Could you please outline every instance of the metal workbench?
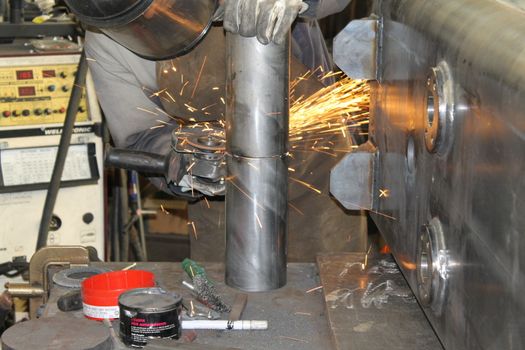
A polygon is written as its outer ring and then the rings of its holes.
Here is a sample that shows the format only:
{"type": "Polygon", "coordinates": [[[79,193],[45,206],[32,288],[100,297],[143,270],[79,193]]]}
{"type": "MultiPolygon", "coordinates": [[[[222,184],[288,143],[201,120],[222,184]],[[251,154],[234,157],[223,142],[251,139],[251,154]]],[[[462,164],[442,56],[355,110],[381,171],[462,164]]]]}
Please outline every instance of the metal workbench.
{"type": "MultiPolygon", "coordinates": [[[[196,343],[200,344],[245,349],[368,349],[384,349],[385,340],[389,341],[388,349],[418,349],[441,349],[439,343],[398,269],[390,267],[388,279],[395,278],[396,293],[390,293],[386,301],[371,304],[367,307],[361,306],[359,291],[364,292],[367,286],[366,279],[367,273],[360,269],[363,256],[358,254],[338,254],[319,257],[321,276],[316,265],[309,263],[288,263],[288,282],[285,287],[275,291],[260,293],[250,293],[242,318],[268,320],[270,328],[266,331],[197,331],[196,343]],[[357,282],[358,291],[353,295],[353,299],[332,299],[334,288],[346,288],[351,286],[357,282]],[[321,280],[328,297],[323,293],[323,289],[310,290],[321,286],[321,280]],[[358,271],[353,266],[359,262],[358,271]],[[414,336],[418,337],[416,342],[414,336]]],[[[190,292],[182,286],[181,282],[186,277],[179,263],[139,263],[135,268],[153,271],[159,285],[169,290],[177,291],[186,299],[192,298],[190,292]]],[[[230,304],[238,291],[225,286],[223,282],[224,268],[222,264],[203,264],[210,277],[217,281],[217,289],[230,304]]],[[[60,287],[53,287],[50,298],[44,313],[43,317],[57,316],[56,300],[65,290],[60,287]]],[[[130,264],[122,263],[95,263],[115,270],[123,268],[130,264]]],[[[384,259],[376,260],[370,258],[367,263],[367,269],[372,269],[384,259]]],[[[380,274],[372,273],[371,282],[375,281],[380,274]]]]}

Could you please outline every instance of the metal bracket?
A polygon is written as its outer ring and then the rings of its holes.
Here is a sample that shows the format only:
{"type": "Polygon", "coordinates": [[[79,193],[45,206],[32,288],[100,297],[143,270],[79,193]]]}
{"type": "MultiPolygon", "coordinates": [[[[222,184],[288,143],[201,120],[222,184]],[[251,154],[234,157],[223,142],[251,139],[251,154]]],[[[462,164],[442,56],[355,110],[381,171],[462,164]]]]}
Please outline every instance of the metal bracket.
{"type": "Polygon", "coordinates": [[[380,32],[381,24],[379,20],[375,19],[364,19],[360,20],[353,20],[334,38],[334,61],[341,70],[351,78],[355,79],[378,80],[378,70],[380,54],[380,32]]]}
{"type": "Polygon", "coordinates": [[[358,147],[354,152],[347,155],[331,170],[330,179],[330,192],[346,209],[353,210],[375,210],[377,194],[376,181],[378,158],[378,153],[376,148],[370,141],[358,147]]]}
{"type": "Polygon", "coordinates": [[[11,295],[16,296],[29,298],[29,310],[31,319],[36,318],[38,308],[47,301],[50,284],[48,277],[48,269],[52,266],[65,266],[69,267],[78,266],[86,266],[90,263],[91,248],[80,246],[47,246],[38,250],[32,257],[30,261],[29,272],[29,283],[6,284],[6,289],[11,295]]]}

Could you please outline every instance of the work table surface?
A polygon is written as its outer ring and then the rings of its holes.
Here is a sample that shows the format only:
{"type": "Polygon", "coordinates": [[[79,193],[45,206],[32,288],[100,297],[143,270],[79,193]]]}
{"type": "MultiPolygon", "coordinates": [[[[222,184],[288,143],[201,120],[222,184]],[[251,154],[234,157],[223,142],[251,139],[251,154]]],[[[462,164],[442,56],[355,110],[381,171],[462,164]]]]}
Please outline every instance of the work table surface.
{"type": "MultiPolygon", "coordinates": [[[[288,267],[288,282],[285,287],[275,291],[260,293],[249,293],[246,307],[242,315],[243,320],[268,320],[270,329],[263,331],[236,331],[198,330],[195,343],[254,350],[265,349],[312,349],[331,348],[332,344],[330,331],[325,312],[324,300],[322,290],[318,290],[308,293],[306,291],[319,286],[320,282],[316,266],[312,263],[290,263],[288,267]]],[[[144,269],[154,273],[158,284],[165,289],[176,292],[182,295],[184,300],[194,299],[189,290],[182,286],[182,280],[189,280],[180,263],[154,262],[138,263],[134,269],[144,269]]],[[[216,281],[216,289],[226,302],[232,304],[237,291],[224,285],[224,265],[216,263],[203,264],[209,277],[216,281]]],[[[51,316],[58,312],[55,301],[64,290],[58,287],[53,290],[46,312],[46,316],[51,316]]],[[[113,270],[118,270],[130,265],[130,263],[96,263],[92,265],[107,267],[113,270]]]]}
{"type": "MultiPolygon", "coordinates": [[[[241,318],[247,320],[268,320],[269,329],[262,331],[249,331],[197,330],[197,337],[194,344],[228,347],[251,350],[286,349],[325,349],[350,350],[354,349],[381,350],[388,344],[388,349],[409,349],[415,347],[424,350],[437,350],[442,348],[424,315],[395,264],[391,258],[369,258],[366,265],[361,269],[363,254],[328,254],[318,258],[319,267],[313,263],[288,263],[288,281],[285,287],[274,291],[248,294],[248,301],[241,318]],[[370,289],[374,291],[372,300],[369,294],[370,289]]],[[[180,263],[164,262],[137,263],[134,269],[144,269],[154,273],[158,284],[165,289],[179,293],[187,303],[193,297],[190,291],[181,285],[183,280],[189,280],[180,263]]],[[[215,281],[217,290],[227,303],[232,304],[236,294],[241,292],[224,285],[224,264],[205,262],[204,267],[209,277],[215,281]]],[[[54,286],[43,317],[49,317],[61,312],[56,307],[57,297],[65,292],[64,288],[54,286]]],[[[119,270],[130,265],[130,263],[93,263],[93,265],[119,270]]],[[[82,317],[78,310],[78,317],[82,317]]]]}

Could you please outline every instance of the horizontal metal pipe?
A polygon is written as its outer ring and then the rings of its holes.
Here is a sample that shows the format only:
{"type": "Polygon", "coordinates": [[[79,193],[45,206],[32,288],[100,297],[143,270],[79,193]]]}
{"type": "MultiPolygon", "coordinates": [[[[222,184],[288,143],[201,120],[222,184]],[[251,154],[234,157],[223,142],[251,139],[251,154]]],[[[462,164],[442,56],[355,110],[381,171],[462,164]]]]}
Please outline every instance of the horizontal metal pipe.
{"type": "Polygon", "coordinates": [[[23,297],[27,298],[36,297],[40,297],[44,295],[44,290],[40,287],[32,286],[28,283],[13,283],[9,282],[5,284],[6,291],[7,290],[11,296],[16,297],[23,297]]]}

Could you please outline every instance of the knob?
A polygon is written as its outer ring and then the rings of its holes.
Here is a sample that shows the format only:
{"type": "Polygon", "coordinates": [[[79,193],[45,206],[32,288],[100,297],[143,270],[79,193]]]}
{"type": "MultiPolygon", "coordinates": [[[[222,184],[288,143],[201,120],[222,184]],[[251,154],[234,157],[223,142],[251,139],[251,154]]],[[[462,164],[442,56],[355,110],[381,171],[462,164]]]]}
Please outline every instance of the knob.
{"type": "Polygon", "coordinates": [[[89,224],[94,221],[94,215],[92,213],[88,212],[83,215],[82,219],[84,223],[89,224]]]}
{"type": "Polygon", "coordinates": [[[62,107],[57,111],[60,113],[65,113],[66,109],[63,107],[62,107]]]}
{"type": "Polygon", "coordinates": [[[30,110],[26,109],[22,111],[22,115],[25,116],[29,116],[31,114],[30,110]]]}
{"type": "Polygon", "coordinates": [[[20,112],[16,110],[15,109],[12,113],[13,116],[16,117],[20,116],[20,112]]]}
{"type": "Polygon", "coordinates": [[[62,222],[61,218],[53,214],[49,223],[49,231],[56,231],[61,228],[62,222]]]}
{"type": "Polygon", "coordinates": [[[43,112],[43,110],[39,108],[38,108],[34,110],[34,114],[38,116],[42,114],[43,112]]]}
{"type": "Polygon", "coordinates": [[[44,111],[44,114],[49,115],[53,113],[53,112],[50,108],[46,108],[44,111]]]}
{"type": "Polygon", "coordinates": [[[69,87],[65,85],[63,86],[62,87],[62,91],[66,92],[69,91],[69,87]]]}
{"type": "Polygon", "coordinates": [[[50,85],[47,87],[48,91],[52,92],[56,90],[56,86],[54,85],[50,85]]]}
{"type": "Polygon", "coordinates": [[[86,111],[86,110],[83,106],[79,106],[78,108],[78,112],[82,113],[86,111]]]}
{"type": "Polygon", "coordinates": [[[11,112],[9,111],[3,111],[2,115],[7,118],[7,117],[11,116],[11,112]]]}
{"type": "Polygon", "coordinates": [[[60,77],[65,78],[68,76],[66,72],[61,72],[60,75],[60,77]]]}

